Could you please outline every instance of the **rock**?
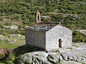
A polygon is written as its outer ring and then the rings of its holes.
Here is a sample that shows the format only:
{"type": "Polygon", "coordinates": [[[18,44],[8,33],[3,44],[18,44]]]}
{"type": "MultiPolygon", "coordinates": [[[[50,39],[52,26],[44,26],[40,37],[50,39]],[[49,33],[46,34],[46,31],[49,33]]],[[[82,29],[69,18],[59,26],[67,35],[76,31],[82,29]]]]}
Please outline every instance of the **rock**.
{"type": "Polygon", "coordinates": [[[18,38],[22,37],[20,36],[22,35],[18,34],[18,38]]]}
{"type": "Polygon", "coordinates": [[[44,61],[44,63],[42,64],[53,64],[48,61],[44,61]]]}
{"type": "Polygon", "coordinates": [[[71,60],[69,61],[73,60],[72,61],[85,62],[86,64],[86,50],[83,51],[79,50],[73,50],[66,52],[62,52],[61,55],[64,60],[71,60]]]}
{"type": "MultiPolygon", "coordinates": [[[[18,59],[18,64],[59,64],[57,63],[64,64],[86,64],[86,48],[85,50],[86,45],[82,43],[83,44],[78,43],[75,45],[73,45],[77,47],[70,49],[62,49],[64,48],[59,49],[59,52],[50,52],[46,53],[45,51],[36,51],[27,53],[23,53],[25,54],[19,56],[18,59]]],[[[24,47],[29,47],[26,45],[24,45],[24,47]]],[[[18,48],[17,51],[19,51],[18,48]]],[[[26,50],[21,50],[24,51],[26,50]]]]}
{"type": "Polygon", "coordinates": [[[2,35],[0,35],[0,36],[4,36],[2,35]]]}
{"type": "Polygon", "coordinates": [[[17,62],[22,63],[33,64],[31,63],[36,64],[37,64],[50,63],[48,62],[46,57],[47,57],[46,53],[37,53],[33,52],[35,53],[27,53],[23,55],[22,55],[17,59],[21,59],[17,62]]]}
{"type": "Polygon", "coordinates": [[[76,56],[74,55],[72,56],[74,61],[77,61],[78,60],[76,56]]]}
{"type": "Polygon", "coordinates": [[[63,59],[61,55],[60,54],[60,59],[58,60],[62,61],[63,59]]]}
{"type": "Polygon", "coordinates": [[[9,41],[11,40],[7,38],[5,41],[9,41]]]}
{"type": "Polygon", "coordinates": [[[68,60],[72,60],[70,61],[74,60],[73,55],[72,54],[68,54],[68,60]]]}
{"type": "Polygon", "coordinates": [[[4,39],[0,39],[2,42],[3,40],[4,39]]]}
{"type": "Polygon", "coordinates": [[[14,37],[17,35],[13,34],[14,37]]]}
{"type": "Polygon", "coordinates": [[[13,41],[16,42],[16,40],[13,41]]]}
{"type": "Polygon", "coordinates": [[[13,45],[14,45],[14,42],[8,42],[13,45]]]}
{"type": "Polygon", "coordinates": [[[39,54],[35,54],[36,58],[39,60],[44,61],[42,62],[47,61],[46,56],[47,58],[46,54],[38,53],[39,54]]]}
{"type": "Polygon", "coordinates": [[[60,56],[59,54],[49,54],[47,58],[48,58],[48,62],[49,61],[55,64],[55,63],[59,62],[60,56]]]}
{"type": "Polygon", "coordinates": [[[9,37],[13,37],[13,35],[9,35],[9,37]]]}
{"type": "Polygon", "coordinates": [[[62,56],[63,60],[69,60],[68,57],[68,53],[66,52],[62,52],[60,55],[62,56]]]}
{"type": "Polygon", "coordinates": [[[59,64],[83,64],[78,62],[73,61],[61,61],[61,63],[59,64]]]}

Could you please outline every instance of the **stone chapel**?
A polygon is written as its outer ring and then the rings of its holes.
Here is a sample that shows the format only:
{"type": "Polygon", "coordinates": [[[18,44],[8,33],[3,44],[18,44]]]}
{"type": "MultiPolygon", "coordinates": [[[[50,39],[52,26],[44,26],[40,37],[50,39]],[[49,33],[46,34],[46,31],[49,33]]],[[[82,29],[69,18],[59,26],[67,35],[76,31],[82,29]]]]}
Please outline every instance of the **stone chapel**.
{"type": "Polygon", "coordinates": [[[58,23],[45,23],[41,22],[41,16],[39,11],[37,10],[35,17],[35,24],[25,29],[25,32],[26,44],[29,45],[41,48],[47,51],[58,50],[60,48],[70,48],[72,45],[72,30],[68,29],[70,28],[65,27],[58,23]]]}

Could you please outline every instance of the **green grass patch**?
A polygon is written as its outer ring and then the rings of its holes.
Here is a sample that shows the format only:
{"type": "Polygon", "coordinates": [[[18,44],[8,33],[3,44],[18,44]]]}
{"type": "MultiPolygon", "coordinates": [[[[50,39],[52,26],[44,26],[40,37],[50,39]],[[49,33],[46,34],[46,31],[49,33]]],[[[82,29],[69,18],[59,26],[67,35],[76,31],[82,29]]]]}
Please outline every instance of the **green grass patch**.
{"type": "Polygon", "coordinates": [[[15,45],[6,44],[4,45],[0,45],[0,48],[6,48],[9,49],[7,48],[13,49],[19,46],[15,45]]]}
{"type": "Polygon", "coordinates": [[[76,47],[80,47],[77,45],[72,45],[72,46],[76,47]]]}
{"type": "Polygon", "coordinates": [[[9,42],[3,41],[0,40],[0,48],[6,48],[13,49],[19,46],[16,45],[14,45],[7,43],[9,42]]]}
{"type": "Polygon", "coordinates": [[[72,51],[72,47],[70,48],[65,48],[67,49],[71,49],[72,51]]]}
{"type": "Polygon", "coordinates": [[[6,61],[6,64],[14,64],[13,61],[6,61]]]}

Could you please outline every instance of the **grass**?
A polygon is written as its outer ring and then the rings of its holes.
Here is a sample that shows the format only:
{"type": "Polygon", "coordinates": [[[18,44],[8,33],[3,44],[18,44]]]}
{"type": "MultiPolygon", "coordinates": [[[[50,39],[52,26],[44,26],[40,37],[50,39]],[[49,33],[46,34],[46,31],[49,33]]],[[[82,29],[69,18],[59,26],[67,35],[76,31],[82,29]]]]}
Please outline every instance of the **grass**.
{"type": "MultiPolygon", "coordinates": [[[[0,36],[0,39],[4,39],[2,40],[0,40],[0,48],[11,49],[13,49],[17,48],[17,47],[25,44],[25,39],[18,38],[17,34],[16,37],[9,37],[5,35],[2,36],[0,36]],[[15,40],[17,41],[13,44],[15,45],[8,43],[12,41],[13,41],[15,40]],[[8,39],[11,41],[6,41],[8,39]]],[[[0,64],[16,64],[15,58],[17,57],[15,55],[11,50],[10,54],[6,54],[6,53],[1,55],[0,58],[0,64]],[[7,60],[5,60],[6,55],[7,56],[9,56],[9,59],[7,60]]],[[[27,52],[34,50],[32,49],[34,48],[26,47],[19,47],[19,49],[18,53],[21,54],[22,54],[26,52],[27,49],[27,52]],[[25,52],[22,53],[22,51],[25,51],[25,52]]],[[[21,37],[22,37],[22,36],[21,35],[21,37]]]]}
{"type": "Polygon", "coordinates": [[[80,47],[77,45],[72,45],[72,46],[76,47],[80,47]]]}
{"type": "Polygon", "coordinates": [[[0,48],[2,48],[13,49],[19,46],[16,45],[12,45],[5,41],[1,41],[0,39],[0,48]]]}
{"type": "Polygon", "coordinates": [[[70,48],[65,48],[67,49],[71,49],[72,51],[72,47],[70,48]]]}
{"type": "Polygon", "coordinates": [[[59,52],[59,50],[55,50],[52,52],[59,52]]]}
{"type": "Polygon", "coordinates": [[[7,60],[5,60],[5,58],[7,55],[6,54],[2,55],[1,54],[2,58],[0,58],[0,64],[14,64],[14,62],[16,57],[13,52],[10,52],[8,56],[9,56],[9,59],[7,60]]]}
{"type": "MultiPolygon", "coordinates": [[[[4,39],[2,40],[4,41],[0,40],[0,48],[8,48],[13,49],[17,47],[25,44],[25,39],[21,39],[16,36],[17,37],[12,37],[4,36],[0,36],[0,39],[4,39]],[[11,42],[13,42],[15,39],[16,41],[14,44],[14,45],[8,43],[11,42]],[[10,41],[8,42],[7,40],[6,42],[7,37],[10,41]]],[[[21,37],[22,37],[22,36],[21,35],[21,37]]]]}

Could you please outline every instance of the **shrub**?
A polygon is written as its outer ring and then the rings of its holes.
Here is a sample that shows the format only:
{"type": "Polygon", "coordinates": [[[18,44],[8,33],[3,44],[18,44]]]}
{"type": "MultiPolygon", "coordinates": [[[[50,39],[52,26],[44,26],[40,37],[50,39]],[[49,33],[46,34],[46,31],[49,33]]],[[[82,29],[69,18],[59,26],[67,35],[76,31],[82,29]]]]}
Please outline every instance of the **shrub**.
{"type": "Polygon", "coordinates": [[[9,15],[8,17],[5,18],[10,19],[9,15]]]}
{"type": "Polygon", "coordinates": [[[0,59],[4,59],[5,58],[5,54],[0,54],[0,59]]]}
{"type": "Polygon", "coordinates": [[[16,15],[15,14],[14,19],[20,19],[21,17],[21,15],[16,15]]]}
{"type": "Polygon", "coordinates": [[[25,19],[23,22],[23,24],[28,24],[29,23],[29,19],[25,19]]]}
{"type": "Polygon", "coordinates": [[[4,18],[0,18],[0,21],[4,21],[4,18]]]}
{"type": "Polygon", "coordinates": [[[14,64],[13,61],[6,61],[6,64],[14,64]]]}
{"type": "Polygon", "coordinates": [[[1,27],[1,28],[5,28],[2,24],[1,27]]]}
{"type": "Polygon", "coordinates": [[[25,31],[21,31],[21,34],[24,35],[25,35],[25,31]]]}

